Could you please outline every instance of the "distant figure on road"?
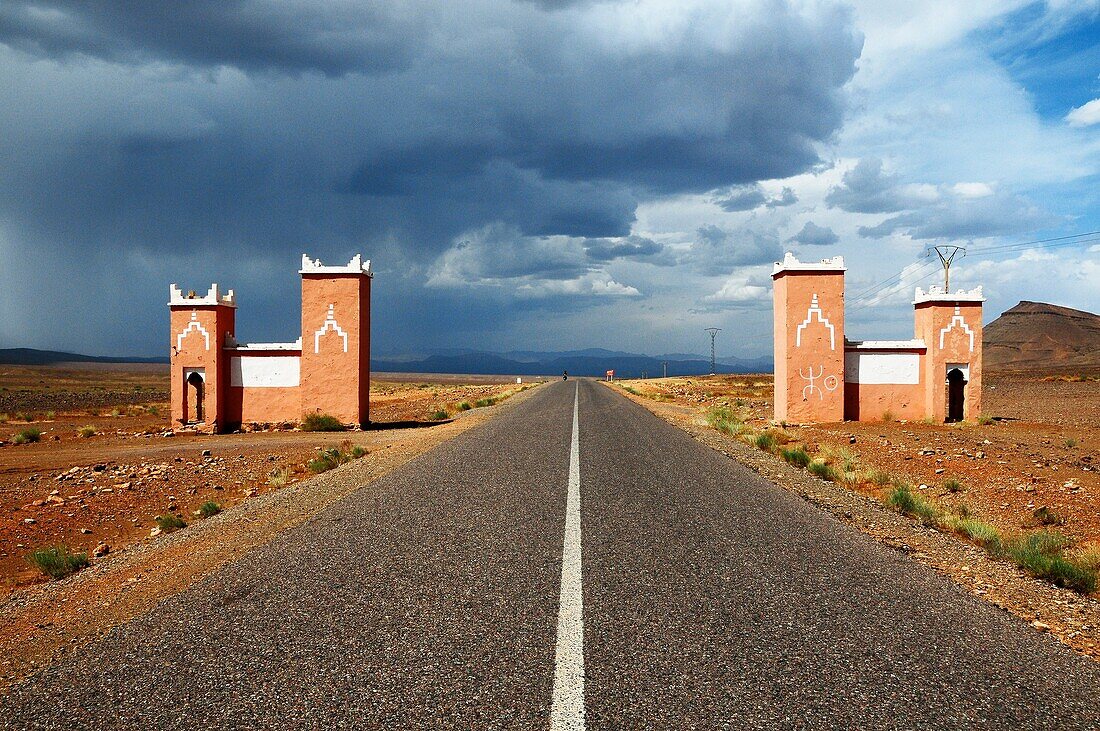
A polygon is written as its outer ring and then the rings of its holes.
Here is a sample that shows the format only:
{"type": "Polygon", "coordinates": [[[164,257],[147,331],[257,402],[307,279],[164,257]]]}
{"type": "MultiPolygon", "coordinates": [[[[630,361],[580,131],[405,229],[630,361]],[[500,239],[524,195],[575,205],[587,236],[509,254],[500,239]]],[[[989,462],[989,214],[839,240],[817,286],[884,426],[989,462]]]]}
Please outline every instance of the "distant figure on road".
{"type": "Polygon", "coordinates": [[[567,370],[563,370],[563,381],[567,381],[568,379],[568,374],[567,370]]]}

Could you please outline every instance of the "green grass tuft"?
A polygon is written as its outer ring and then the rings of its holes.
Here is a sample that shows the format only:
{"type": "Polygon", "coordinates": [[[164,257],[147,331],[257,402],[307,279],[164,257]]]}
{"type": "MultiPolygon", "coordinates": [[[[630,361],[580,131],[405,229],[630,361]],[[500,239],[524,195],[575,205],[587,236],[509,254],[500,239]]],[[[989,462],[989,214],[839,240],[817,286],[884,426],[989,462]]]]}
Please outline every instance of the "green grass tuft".
{"type": "Polygon", "coordinates": [[[186,527],[187,523],[178,516],[168,512],[167,514],[156,516],[155,521],[158,527],[164,532],[169,533],[186,527]]]}
{"type": "Polygon", "coordinates": [[[993,416],[982,415],[978,417],[977,422],[980,425],[984,426],[988,425],[993,424],[995,420],[993,416]]]}
{"type": "Polygon", "coordinates": [[[36,428],[26,428],[16,433],[12,439],[13,444],[19,445],[38,442],[40,441],[42,432],[36,428]]]}
{"type": "Polygon", "coordinates": [[[55,580],[63,578],[89,565],[88,553],[84,552],[78,553],[70,553],[69,549],[62,545],[33,550],[27,557],[28,561],[46,575],[55,580]]]}
{"type": "Polygon", "coordinates": [[[792,449],[782,448],[779,451],[780,456],[787,462],[797,467],[805,469],[811,462],[812,458],[804,448],[800,446],[792,449]]]}
{"type": "Polygon", "coordinates": [[[1085,594],[1095,591],[1097,583],[1097,574],[1086,566],[1063,555],[1063,551],[1071,545],[1069,539],[1059,533],[1051,531],[1038,531],[1008,543],[1005,547],[1005,554],[1019,566],[1030,574],[1047,580],[1057,585],[1085,594]]]}
{"type": "Polygon", "coordinates": [[[87,425],[82,427],[78,431],[78,435],[83,438],[89,438],[96,435],[97,431],[95,427],[91,425],[87,425]]]}
{"type": "Polygon", "coordinates": [[[492,406],[496,404],[499,398],[493,397],[486,397],[475,401],[475,407],[480,408],[488,407],[492,406]]]}
{"type": "Polygon", "coordinates": [[[754,438],[753,443],[759,449],[766,452],[773,452],[776,448],[777,444],[775,436],[769,432],[765,431],[754,438]]]}
{"type": "Polygon", "coordinates": [[[459,411],[467,411],[472,409],[474,407],[467,401],[463,401],[456,406],[459,411]]]}
{"type": "Polygon", "coordinates": [[[901,482],[895,486],[887,498],[887,504],[905,514],[919,518],[926,525],[936,525],[942,516],[942,510],[932,503],[913,493],[908,484],[901,482]]]}
{"type": "Polygon", "coordinates": [[[198,509],[201,516],[207,518],[214,516],[221,512],[221,507],[216,501],[206,501],[200,505],[198,509]]]}
{"type": "Polygon", "coordinates": [[[313,413],[305,416],[301,423],[301,427],[302,431],[320,432],[336,432],[345,430],[345,425],[336,418],[327,414],[313,413]]]}
{"type": "Polygon", "coordinates": [[[949,478],[943,481],[943,486],[946,491],[952,493],[957,493],[961,492],[965,489],[961,482],[954,478],[949,478]]]}
{"type": "Polygon", "coordinates": [[[449,416],[448,412],[444,409],[440,409],[431,414],[431,419],[437,421],[446,420],[449,416]]]}
{"type": "Polygon", "coordinates": [[[708,411],[706,417],[708,425],[721,432],[734,436],[740,435],[745,429],[745,424],[739,413],[727,407],[714,407],[708,411]]]}
{"type": "Polygon", "coordinates": [[[839,479],[839,475],[835,468],[821,460],[812,460],[807,467],[807,471],[823,480],[834,482],[839,479]]]}

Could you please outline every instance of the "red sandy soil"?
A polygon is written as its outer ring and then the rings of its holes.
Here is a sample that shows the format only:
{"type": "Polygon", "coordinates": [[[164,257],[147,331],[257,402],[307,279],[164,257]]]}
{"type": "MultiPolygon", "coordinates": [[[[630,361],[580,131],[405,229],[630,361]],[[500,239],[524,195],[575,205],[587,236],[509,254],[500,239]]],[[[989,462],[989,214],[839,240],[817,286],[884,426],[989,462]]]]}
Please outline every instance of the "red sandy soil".
{"type": "Polygon", "coordinates": [[[199,519],[194,512],[207,500],[226,508],[258,494],[280,489],[270,478],[273,471],[287,470],[290,485],[312,474],[305,465],[319,450],[348,441],[371,451],[422,438],[433,423],[432,415],[441,408],[455,414],[458,404],[517,391],[514,379],[492,379],[476,385],[460,383],[461,377],[423,376],[415,382],[371,381],[371,417],[378,429],[338,433],[299,432],[286,425],[263,431],[224,435],[205,435],[171,428],[163,398],[168,382],[163,368],[91,369],[1,366],[0,375],[0,429],[0,597],[18,587],[46,580],[25,558],[32,549],[61,544],[75,551],[93,551],[102,543],[112,551],[149,537],[157,516],[171,512],[188,522],[199,519]],[[42,431],[39,443],[12,445],[13,436],[29,427],[42,431]],[[96,435],[82,438],[77,432],[86,425],[95,429],[96,435]],[[398,438],[392,429],[400,425],[398,438]]]}
{"type": "MultiPolygon", "coordinates": [[[[850,422],[785,428],[794,443],[803,443],[811,453],[847,449],[856,456],[861,471],[880,470],[908,478],[921,495],[935,499],[945,507],[964,505],[972,515],[995,525],[1004,533],[1013,534],[1040,527],[1034,514],[1040,507],[1051,509],[1061,524],[1050,526],[1073,539],[1081,549],[1100,542],[1100,423],[1100,383],[1096,379],[987,374],[983,394],[985,415],[998,418],[992,423],[951,425],[916,422],[850,422]],[[951,477],[963,485],[962,492],[948,492],[943,485],[951,477]]],[[[713,406],[728,406],[742,413],[753,430],[763,430],[772,418],[772,380],[770,375],[655,379],[622,383],[653,399],[689,406],[701,417],[713,406]]],[[[886,490],[864,481],[855,488],[884,498],[886,490]]]]}

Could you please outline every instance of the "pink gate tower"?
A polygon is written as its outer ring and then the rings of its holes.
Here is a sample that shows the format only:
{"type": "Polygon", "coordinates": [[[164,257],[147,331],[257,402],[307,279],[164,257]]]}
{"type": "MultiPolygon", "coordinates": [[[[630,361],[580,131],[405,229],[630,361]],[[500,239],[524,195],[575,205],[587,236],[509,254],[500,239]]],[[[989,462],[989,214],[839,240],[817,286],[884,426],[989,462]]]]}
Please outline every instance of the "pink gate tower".
{"type": "Polygon", "coordinates": [[[938,287],[915,291],[915,338],[902,341],[855,341],[845,338],[844,307],[844,261],[840,256],[818,262],[801,262],[789,253],[773,267],[775,384],[774,420],[798,423],[833,422],[844,420],[876,421],[884,418],[913,419],[930,418],[938,422],[978,419],[981,409],[982,341],[982,289],[949,293],[938,287]]]}
{"type": "Polygon", "coordinates": [[[325,413],[348,425],[363,425],[369,421],[370,345],[370,263],[357,254],[347,265],[327,266],[303,254],[300,272],[302,283],[302,336],[290,343],[242,343],[235,338],[236,299],[232,289],[223,295],[215,283],[204,296],[183,293],[175,283],[170,288],[171,358],[171,407],[173,424],[214,432],[228,431],[244,423],[296,422],[308,413],[325,413]]]}

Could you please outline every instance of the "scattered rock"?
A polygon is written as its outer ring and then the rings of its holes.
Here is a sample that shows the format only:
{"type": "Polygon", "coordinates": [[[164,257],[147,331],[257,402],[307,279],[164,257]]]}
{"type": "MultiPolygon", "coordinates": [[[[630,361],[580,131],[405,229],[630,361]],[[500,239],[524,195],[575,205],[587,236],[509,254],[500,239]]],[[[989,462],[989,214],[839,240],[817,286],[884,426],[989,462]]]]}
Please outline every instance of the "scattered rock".
{"type": "Polygon", "coordinates": [[[87,535],[92,533],[92,530],[87,528],[81,528],[79,533],[87,535]]]}
{"type": "Polygon", "coordinates": [[[33,525],[37,523],[36,519],[32,518],[24,518],[23,523],[29,525],[33,525]]]}
{"type": "Polygon", "coordinates": [[[209,457],[212,453],[210,449],[204,449],[201,454],[201,456],[205,457],[209,457]]]}
{"type": "Polygon", "coordinates": [[[110,552],[110,547],[105,542],[100,542],[95,547],[92,552],[93,557],[97,558],[102,557],[106,555],[110,552]]]}
{"type": "Polygon", "coordinates": [[[164,531],[159,527],[153,527],[150,531],[150,537],[154,537],[158,536],[164,531]]]}
{"type": "Polygon", "coordinates": [[[1037,630],[1043,632],[1050,630],[1050,626],[1038,620],[1031,621],[1031,626],[1037,630]]]}

